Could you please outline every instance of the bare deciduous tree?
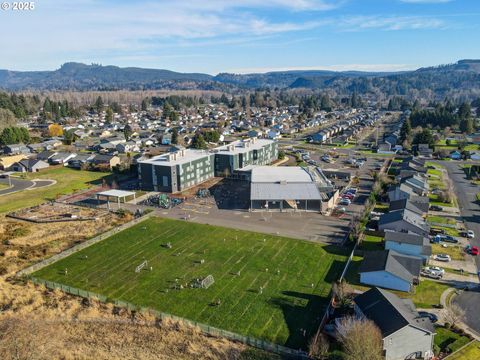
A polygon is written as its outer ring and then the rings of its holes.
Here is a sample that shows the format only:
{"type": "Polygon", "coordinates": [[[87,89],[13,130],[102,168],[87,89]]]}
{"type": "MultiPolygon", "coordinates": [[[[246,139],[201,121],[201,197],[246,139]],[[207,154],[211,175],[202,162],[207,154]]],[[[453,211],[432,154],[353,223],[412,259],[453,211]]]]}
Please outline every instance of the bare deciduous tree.
{"type": "Polygon", "coordinates": [[[445,322],[450,324],[452,326],[457,325],[458,323],[463,321],[465,316],[465,311],[458,306],[459,305],[452,304],[448,306],[443,310],[443,316],[445,320],[445,322]]]}
{"type": "Polygon", "coordinates": [[[326,359],[328,358],[330,345],[328,340],[326,336],[322,334],[318,334],[312,338],[309,344],[309,356],[312,358],[321,360],[326,359]]]}
{"type": "Polygon", "coordinates": [[[362,360],[366,359],[373,360],[379,360],[383,359],[383,349],[382,336],[380,330],[372,321],[365,318],[361,319],[353,317],[345,317],[340,323],[337,329],[339,339],[343,345],[348,360],[362,360]]]}

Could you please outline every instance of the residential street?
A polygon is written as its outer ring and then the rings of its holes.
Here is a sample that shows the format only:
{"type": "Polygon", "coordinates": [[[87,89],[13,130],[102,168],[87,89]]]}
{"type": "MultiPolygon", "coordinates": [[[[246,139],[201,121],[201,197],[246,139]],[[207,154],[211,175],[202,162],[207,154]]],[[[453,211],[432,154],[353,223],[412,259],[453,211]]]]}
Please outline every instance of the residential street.
{"type": "MultiPolygon", "coordinates": [[[[480,187],[476,185],[471,184],[469,180],[467,180],[464,171],[460,167],[461,163],[454,161],[438,161],[447,169],[449,176],[452,181],[457,198],[461,214],[465,222],[466,228],[475,231],[475,239],[470,239],[470,243],[476,246],[480,246],[480,206],[476,200],[476,193],[480,191],[480,187]]],[[[478,270],[480,263],[480,257],[477,256],[475,260],[478,270]]]]}

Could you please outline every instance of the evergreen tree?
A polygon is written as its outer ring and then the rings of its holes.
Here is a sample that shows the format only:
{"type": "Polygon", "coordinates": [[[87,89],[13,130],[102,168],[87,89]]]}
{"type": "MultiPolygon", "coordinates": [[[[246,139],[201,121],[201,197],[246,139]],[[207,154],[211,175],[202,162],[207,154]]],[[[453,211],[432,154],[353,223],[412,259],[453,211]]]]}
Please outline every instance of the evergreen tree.
{"type": "Polygon", "coordinates": [[[149,103],[148,104],[148,99],[146,98],[142,100],[141,106],[141,110],[143,111],[147,111],[149,103]]]}
{"type": "Polygon", "coordinates": [[[458,111],[458,115],[460,119],[466,119],[471,117],[471,108],[469,103],[465,102],[463,102],[460,106],[458,111]]]}
{"type": "Polygon", "coordinates": [[[104,107],[104,103],[102,97],[100,96],[99,95],[95,102],[94,107],[94,108],[98,114],[99,113],[102,112],[104,107]]]}
{"type": "Polygon", "coordinates": [[[428,144],[429,146],[433,146],[434,144],[434,139],[432,133],[429,128],[424,128],[423,130],[415,135],[413,142],[415,144],[428,144]]]}
{"type": "Polygon", "coordinates": [[[133,131],[130,125],[128,124],[126,124],[123,131],[124,135],[126,141],[129,141],[132,135],[133,131]]]}
{"type": "Polygon", "coordinates": [[[107,123],[111,123],[113,120],[113,111],[109,106],[106,110],[105,115],[105,120],[107,123]]]}
{"type": "Polygon", "coordinates": [[[203,136],[199,133],[197,133],[193,138],[191,147],[195,149],[207,149],[207,145],[203,136]]]}
{"type": "Polygon", "coordinates": [[[468,118],[463,118],[460,122],[459,127],[461,132],[465,134],[470,134],[474,132],[474,122],[472,118],[470,117],[466,117],[468,118]]]}
{"type": "Polygon", "coordinates": [[[15,132],[12,127],[7,127],[6,129],[5,127],[0,135],[0,143],[3,145],[8,145],[17,143],[17,140],[15,132]]]}
{"type": "Polygon", "coordinates": [[[409,139],[411,135],[412,130],[411,126],[410,121],[409,119],[406,119],[403,124],[400,131],[400,138],[401,142],[402,142],[409,139]]]}
{"type": "Polygon", "coordinates": [[[175,145],[178,144],[178,131],[175,127],[172,132],[171,143],[171,144],[175,145]]]}

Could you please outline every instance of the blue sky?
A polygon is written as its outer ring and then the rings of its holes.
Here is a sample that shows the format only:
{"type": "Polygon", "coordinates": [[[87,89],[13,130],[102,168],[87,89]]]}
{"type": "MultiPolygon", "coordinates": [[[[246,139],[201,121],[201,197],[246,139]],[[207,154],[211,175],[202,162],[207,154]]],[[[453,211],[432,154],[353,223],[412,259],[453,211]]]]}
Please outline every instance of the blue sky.
{"type": "Polygon", "coordinates": [[[380,70],[402,70],[453,62],[465,58],[480,58],[480,0],[160,0],[156,1],[36,0],[33,12],[0,11],[0,68],[15,70],[52,70],[69,61],[110,65],[162,68],[186,72],[203,72],[214,74],[221,72],[260,72],[289,69],[380,70]]]}

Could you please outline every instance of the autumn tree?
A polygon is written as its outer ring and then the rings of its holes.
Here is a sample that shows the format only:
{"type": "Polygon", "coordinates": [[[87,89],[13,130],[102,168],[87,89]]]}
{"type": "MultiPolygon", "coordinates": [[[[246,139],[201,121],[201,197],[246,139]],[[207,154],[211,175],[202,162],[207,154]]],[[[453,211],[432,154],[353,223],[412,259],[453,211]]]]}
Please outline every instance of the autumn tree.
{"type": "Polygon", "coordinates": [[[63,129],[61,125],[57,124],[52,124],[48,126],[48,132],[50,137],[59,137],[63,135],[63,129]]]}

